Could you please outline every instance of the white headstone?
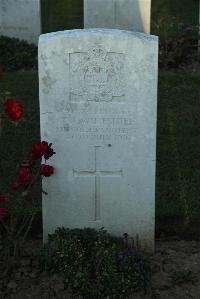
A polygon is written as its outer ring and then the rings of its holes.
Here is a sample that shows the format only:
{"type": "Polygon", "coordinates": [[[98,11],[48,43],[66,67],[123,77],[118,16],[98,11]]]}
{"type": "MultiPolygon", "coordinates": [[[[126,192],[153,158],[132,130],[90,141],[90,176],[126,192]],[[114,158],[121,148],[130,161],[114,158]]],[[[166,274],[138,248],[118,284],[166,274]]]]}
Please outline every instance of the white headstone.
{"type": "Polygon", "coordinates": [[[156,132],[157,82],[158,39],[154,36],[126,31],[102,29],[90,30],[73,30],[41,35],[39,42],[39,60],[41,139],[53,143],[53,147],[56,153],[52,160],[55,167],[55,175],[43,181],[43,188],[48,190],[48,196],[43,197],[43,211],[44,239],[58,227],[81,228],[85,227],[102,228],[115,235],[120,236],[127,233],[134,238],[138,235],[143,247],[153,248],[154,240],[155,186],[156,132]]]}
{"type": "Polygon", "coordinates": [[[40,6],[40,0],[0,0],[0,34],[5,36],[18,38],[37,45],[39,36],[41,33],[41,29],[40,6]]]}
{"type": "Polygon", "coordinates": [[[150,33],[150,28],[151,4],[151,0],[84,0],[84,28],[115,28],[134,31],[139,32],[150,33]]]}

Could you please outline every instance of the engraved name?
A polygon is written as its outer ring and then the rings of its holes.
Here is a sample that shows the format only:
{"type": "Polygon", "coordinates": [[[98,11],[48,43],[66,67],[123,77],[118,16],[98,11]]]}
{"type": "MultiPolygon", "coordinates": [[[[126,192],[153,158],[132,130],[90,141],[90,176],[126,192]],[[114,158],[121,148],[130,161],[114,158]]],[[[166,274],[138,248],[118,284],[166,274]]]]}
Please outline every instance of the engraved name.
{"type": "Polygon", "coordinates": [[[28,30],[28,27],[22,27],[8,26],[4,26],[0,25],[0,30],[3,30],[1,29],[6,30],[20,31],[24,31],[28,30]]]}
{"type": "Polygon", "coordinates": [[[56,132],[65,133],[67,138],[72,139],[90,139],[105,140],[110,139],[129,140],[135,130],[135,122],[133,117],[128,116],[124,117],[119,115],[120,116],[115,116],[107,117],[109,116],[87,117],[80,117],[82,116],[77,117],[73,116],[74,117],[64,117],[62,120],[62,125],[56,125],[56,132]]]}

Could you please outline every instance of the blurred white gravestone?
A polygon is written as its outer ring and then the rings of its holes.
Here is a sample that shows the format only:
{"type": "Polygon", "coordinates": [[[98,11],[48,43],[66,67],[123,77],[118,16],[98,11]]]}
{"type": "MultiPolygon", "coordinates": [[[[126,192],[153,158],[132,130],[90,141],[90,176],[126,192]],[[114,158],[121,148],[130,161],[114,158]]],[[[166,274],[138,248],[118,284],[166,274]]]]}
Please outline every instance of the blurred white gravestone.
{"type": "Polygon", "coordinates": [[[17,38],[24,40],[30,43],[38,44],[38,39],[41,32],[41,28],[40,5],[40,0],[0,0],[0,35],[17,38]]]}
{"type": "Polygon", "coordinates": [[[130,30],[138,32],[150,33],[151,13],[151,0],[84,0],[84,28],[115,28],[119,29],[130,30]]]}
{"type": "Polygon", "coordinates": [[[48,191],[48,196],[43,197],[43,219],[44,239],[58,227],[79,228],[90,227],[98,229],[103,227],[112,234],[119,236],[127,233],[134,238],[138,235],[142,246],[153,250],[154,244],[155,182],[156,137],[157,79],[158,39],[154,36],[126,31],[102,29],[91,30],[73,30],[41,35],[39,42],[39,66],[41,139],[52,143],[56,154],[52,159],[55,169],[55,174],[47,180],[43,180],[43,188],[48,191]]]}

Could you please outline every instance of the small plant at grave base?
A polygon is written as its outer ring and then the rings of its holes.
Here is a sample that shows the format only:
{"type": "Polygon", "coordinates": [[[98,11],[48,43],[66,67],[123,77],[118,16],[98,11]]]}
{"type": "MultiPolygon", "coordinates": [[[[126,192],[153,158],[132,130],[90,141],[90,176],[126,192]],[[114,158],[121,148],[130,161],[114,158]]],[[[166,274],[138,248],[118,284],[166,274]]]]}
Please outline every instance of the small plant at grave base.
{"type": "MultiPolygon", "coordinates": [[[[0,276],[4,276],[12,268],[16,262],[21,249],[31,228],[33,221],[40,210],[40,207],[37,201],[33,198],[32,193],[35,186],[40,182],[40,178],[51,176],[54,172],[54,168],[46,163],[48,159],[55,154],[54,150],[52,149],[52,145],[45,141],[37,141],[27,153],[26,159],[17,166],[17,178],[9,185],[9,191],[5,192],[0,191],[0,241],[1,245],[0,258],[0,263],[1,269],[0,276]],[[43,157],[45,161],[44,164],[39,163],[43,157]]],[[[24,109],[20,101],[10,97],[10,93],[0,93],[0,121],[11,121],[16,127],[24,114],[24,109]]],[[[3,69],[0,65],[0,80],[3,75],[3,69]]]]}
{"type": "Polygon", "coordinates": [[[123,298],[137,291],[145,291],[150,281],[151,273],[151,266],[149,257],[143,254],[133,246],[125,245],[124,238],[114,238],[102,229],[97,231],[89,228],[85,229],[71,229],[58,228],[54,234],[49,235],[49,239],[42,252],[40,261],[41,269],[51,273],[59,273],[63,278],[65,283],[65,287],[71,291],[73,295],[81,295],[90,298],[123,298]]]}
{"type": "Polygon", "coordinates": [[[192,271],[188,270],[183,270],[181,271],[174,271],[172,275],[171,274],[171,279],[172,283],[177,284],[175,285],[179,285],[189,283],[196,284],[197,282],[197,277],[192,271]]]}

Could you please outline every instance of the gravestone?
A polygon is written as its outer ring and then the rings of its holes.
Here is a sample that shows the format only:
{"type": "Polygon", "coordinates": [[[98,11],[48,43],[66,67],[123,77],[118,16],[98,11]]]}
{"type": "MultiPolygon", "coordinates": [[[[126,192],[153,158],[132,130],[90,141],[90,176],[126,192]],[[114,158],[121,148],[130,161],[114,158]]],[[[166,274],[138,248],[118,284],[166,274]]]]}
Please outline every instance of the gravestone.
{"type": "Polygon", "coordinates": [[[84,0],[84,28],[115,28],[134,31],[139,32],[150,33],[151,0],[84,0]]]}
{"type": "Polygon", "coordinates": [[[41,29],[40,6],[40,0],[0,0],[0,34],[5,36],[18,38],[37,45],[39,36],[41,33],[41,29]]]}
{"type": "Polygon", "coordinates": [[[131,237],[139,239],[142,247],[153,248],[154,241],[155,185],[156,133],[157,83],[158,38],[154,36],[113,29],[91,29],[89,30],[73,30],[41,35],[39,42],[39,64],[41,139],[52,143],[56,154],[52,159],[52,164],[55,168],[55,174],[47,180],[43,180],[43,189],[48,191],[48,196],[43,197],[43,219],[44,239],[58,227],[80,228],[89,227],[99,229],[103,227],[112,234],[118,236],[128,233],[131,237]]]}

